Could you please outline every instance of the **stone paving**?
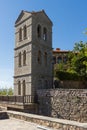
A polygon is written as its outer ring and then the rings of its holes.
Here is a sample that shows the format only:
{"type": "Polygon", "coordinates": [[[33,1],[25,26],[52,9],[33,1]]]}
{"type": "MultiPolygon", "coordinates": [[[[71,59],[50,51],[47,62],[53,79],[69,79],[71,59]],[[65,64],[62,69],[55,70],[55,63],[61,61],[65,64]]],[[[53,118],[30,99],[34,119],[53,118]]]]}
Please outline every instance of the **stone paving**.
{"type": "Polygon", "coordinates": [[[48,128],[47,128],[39,126],[39,125],[32,123],[21,120],[11,118],[9,119],[0,120],[0,130],[53,130],[48,128]]]}

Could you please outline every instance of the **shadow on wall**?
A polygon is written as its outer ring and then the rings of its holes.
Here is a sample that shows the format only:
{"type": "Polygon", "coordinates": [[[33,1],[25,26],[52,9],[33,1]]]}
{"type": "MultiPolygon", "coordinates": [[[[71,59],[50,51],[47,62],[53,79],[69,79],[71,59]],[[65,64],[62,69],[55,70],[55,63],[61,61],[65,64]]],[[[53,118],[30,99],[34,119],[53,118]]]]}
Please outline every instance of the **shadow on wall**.
{"type": "Polygon", "coordinates": [[[39,106],[39,114],[42,115],[47,116],[51,116],[51,108],[52,110],[51,105],[51,98],[49,94],[44,95],[46,94],[42,95],[38,98],[39,106]]]}
{"type": "MultiPolygon", "coordinates": [[[[59,118],[63,119],[63,117],[60,113],[59,115],[58,109],[57,111],[54,106],[56,105],[54,101],[54,98],[56,98],[51,95],[49,90],[45,89],[41,90],[38,90],[37,94],[38,92],[38,101],[39,109],[38,114],[51,117],[53,112],[55,116],[53,116],[59,118]]],[[[53,89],[52,91],[54,91],[53,89]]]]}

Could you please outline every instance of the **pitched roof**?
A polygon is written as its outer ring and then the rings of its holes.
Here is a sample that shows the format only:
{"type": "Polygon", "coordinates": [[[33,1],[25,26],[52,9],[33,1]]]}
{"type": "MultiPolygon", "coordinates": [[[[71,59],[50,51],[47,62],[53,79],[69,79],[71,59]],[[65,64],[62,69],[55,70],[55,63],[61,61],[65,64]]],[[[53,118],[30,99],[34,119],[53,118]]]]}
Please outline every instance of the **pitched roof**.
{"type": "Polygon", "coordinates": [[[31,12],[22,10],[17,19],[15,22],[15,24],[19,21],[24,14],[24,13],[28,13],[32,15],[35,15],[39,13],[44,13],[44,15],[48,18],[52,25],[53,25],[52,21],[50,19],[47,15],[44,10],[38,11],[37,12],[33,11],[31,12]]]}
{"type": "Polygon", "coordinates": [[[31,13],[29,12],[22,10],[19,15],[16,21],[15,20],[15,24],[19,21],[24,14],[26,12],[27,13],[31,13]]]}

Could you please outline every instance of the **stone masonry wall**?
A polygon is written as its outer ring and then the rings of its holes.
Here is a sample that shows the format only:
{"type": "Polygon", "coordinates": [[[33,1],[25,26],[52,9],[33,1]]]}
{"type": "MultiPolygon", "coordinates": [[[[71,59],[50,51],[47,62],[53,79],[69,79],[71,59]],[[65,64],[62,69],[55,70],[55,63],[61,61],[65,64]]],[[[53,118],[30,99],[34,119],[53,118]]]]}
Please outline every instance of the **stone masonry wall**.
{"type": "Polygon", "coordinates": [[[87,130],[87,123],[81,123],[74,121],[65,120],[61,119],[52,118],[45,116],[47,117],[41,116],[39,116],[37,115],[24,113],[12,111],[7,111],[7,116],[8,114],[9,118],[14,118],[24,120],[24,121],[36,123],[38,125],[40,125],[39,128],[44,130],[48,130],[48,129],[51,130],[51,129],[55,130],[87,130]],[[52,128],[50,129],[49,128],[50,128],[52,128]]]}
{"type": "Polygon", "coordinates": [[[55,117],[65,119],[77,121],[82,122],[87,122],[87,89],[77,89],[79,90],[71,89],[51,89],[49,90],[38,90],[39,104],[39,114],[55,117]]]}

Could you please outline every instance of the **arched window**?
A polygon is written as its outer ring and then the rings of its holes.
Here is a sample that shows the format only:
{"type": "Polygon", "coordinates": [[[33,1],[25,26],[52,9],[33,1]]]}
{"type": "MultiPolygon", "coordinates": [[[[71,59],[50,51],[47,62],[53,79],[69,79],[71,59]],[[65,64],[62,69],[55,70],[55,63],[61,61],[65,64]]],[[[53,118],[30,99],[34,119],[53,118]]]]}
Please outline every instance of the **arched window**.
{"type": "Polygon", "coordinates": [[[42,89],[42,80],[38,80],[38,89],[42,89]]]}
{"type": "Polygon", "coordinates": [[[48,87],[48,81],[46,80],[44,81],[45,89],[49,88],[48,87]]]}
{"type": "Polygon", "coordinates": [[[22,82],[18,81],[18,95],[21,95],[21,83],[22,82]]]}
{"type": "Polygon", "coordinates": [[[57,63],[62,63],[62,57],[60,56],[58,57],[57,58],[57,63]]]}
{"type": "Polygon", "coordinates": [[[38,59],[38,64],[41,64],[42,62],[42,55],[40,49],[38,52],[38,56],[37,61],[38,59]]]}
{"type": "Polygon", "coordinates": [[[42,26],[38,25],[37,30],[37,34],[38,38],[41,38],[41,27],[42,26]]]}
{"type": "Polygon", "coordinates": [[[23,81],[23,96],[27,95],[26,94],[26,84],[24,79],[23,81]]]}
{"type": "Polygon", "coordinates": [[[20,68],[21,65],[21,51],[18,56],[18,62],[20,68]]]}
{"type": "Polygon", "coordinates": [[[23,29],[24,35],[24,39],[28,38],[27,37],[27,31],[26,24],[23,29]]]}
{"type": "Polygon", "coordinates": [[[44,56],[44,62],[46,66],[47,64],[47,53],[45,51],[44,56]]]}
{"type": "Polygon", "coordinates": [[[43,31],[43,38],[45,42],[47,39],[47,30],[44,26],[43,31]]]}
{"type": "Polygon", "coordinates": [[[23,54],[23,65],[26,65],[26,51],[24,51],[23,54]]]}
{"type": "Polygon", "coordinates": [[[67,58],[68,60],[67,56],[64,56],[63,59],[63,63],[67,64],[65,63],[67,63],[67,58]]]}
{"type": "Polygon", "coordinates": [[[56,56],[53,56],[53,64],[56,64],[56,56]]]}
{"type": "Polygon", "coordinates": [[[22,39],[22,29],[20,27],[19,32],[19,41],[23,40],[22,39]]]}

